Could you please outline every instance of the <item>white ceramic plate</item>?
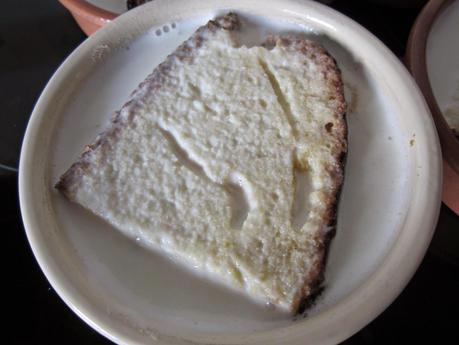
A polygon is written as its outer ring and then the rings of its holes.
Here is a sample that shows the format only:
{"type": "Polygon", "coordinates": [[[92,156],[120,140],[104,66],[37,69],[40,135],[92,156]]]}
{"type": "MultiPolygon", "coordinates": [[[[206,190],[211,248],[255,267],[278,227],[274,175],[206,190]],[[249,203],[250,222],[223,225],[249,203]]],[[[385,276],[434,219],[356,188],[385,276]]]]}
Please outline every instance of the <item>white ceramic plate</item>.
{"type": "Polygon", "coordinates": [[[438,139],[425,103],[413,81],[396,57],[373,36],[351,20],[314,2],[269,0],[260,5],[257,1],[156,1],[124,14],[89,38],[64,62],[47,85],[32,114],[24,141],[21,158],[19,183],[21,207],[27,235],[37,260],[52,285],[67,304],[90,325],[113,341],[121,343],[239,343],[277,344],[336,343],[351,335],[373,319],[395,298],[411,277],[424,254],[436,223],[440,202],[441,171],[438,139]],[[88,143],[103,129],[112,113],[126,101],[131,91],[171,52],[199,26],[228,9],[236,10],[241,15],[247,28],[244,37],[247,44],[257,43],[266,32],[299,31],[323,43],[336,58],[343,72],[348,102],[349,146],[345,183],[339,210],[337,235],[332,244],[326,274],[326,289],[306,318],[291,319],[242,299],[223,288],[196,277],[162,257],[139,246],[87,212],[68,202],[54,190],[53,185],[88,143]]]}
{"type": "Polygon", "coordinates": [[[426,50],[426,60],[428,75],[437,102],[442,112],[453,100],[454,94],[459,88],[459,1],[454,1],[443,10],[435,21],[429,33],[426,50]]]}

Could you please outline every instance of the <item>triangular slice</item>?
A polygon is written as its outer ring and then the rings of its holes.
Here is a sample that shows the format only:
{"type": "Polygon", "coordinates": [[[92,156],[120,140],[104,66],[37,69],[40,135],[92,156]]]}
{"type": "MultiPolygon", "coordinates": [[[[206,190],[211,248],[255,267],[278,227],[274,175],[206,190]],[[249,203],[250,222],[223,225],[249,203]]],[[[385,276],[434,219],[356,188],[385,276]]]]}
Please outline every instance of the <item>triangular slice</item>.
{"type": "Polygon", "coordinates": [[[328,246],[335,229],[337,199],[343,179],[343,161],[346,145],[345,105],[341,77],[333,58],[319,45],[298,36],[270,37],[263,48],[239,46],[236,35],[240,24],[236,14],[230,14],[209,23],[200,29],[171,55],[139,86],[130,99],[115,116],[109,128],[90,145],[75,164],[62,176],[57,186],[68,198],[103,218],[131,238],[138,238],[148,245],[204,272],[261,302],[270,303],[295,314],[317,294],[323,280],[324,265],[328,246]]]}

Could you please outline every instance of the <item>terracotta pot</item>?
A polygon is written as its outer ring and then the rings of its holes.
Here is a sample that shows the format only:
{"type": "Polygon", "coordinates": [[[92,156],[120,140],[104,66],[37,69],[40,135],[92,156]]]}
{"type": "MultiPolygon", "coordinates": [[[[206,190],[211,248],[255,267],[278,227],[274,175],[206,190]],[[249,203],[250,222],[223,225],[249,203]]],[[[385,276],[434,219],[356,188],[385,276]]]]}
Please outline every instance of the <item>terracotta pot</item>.
{"type": "Polygon", "coordinates": [[[84,0],[59,0],[61,4],[69,10],[76,21],[83,31],[89,36],[105,24],[110,21],[117,17],[117,14],[100,8],[91,4],[84,0]]]}

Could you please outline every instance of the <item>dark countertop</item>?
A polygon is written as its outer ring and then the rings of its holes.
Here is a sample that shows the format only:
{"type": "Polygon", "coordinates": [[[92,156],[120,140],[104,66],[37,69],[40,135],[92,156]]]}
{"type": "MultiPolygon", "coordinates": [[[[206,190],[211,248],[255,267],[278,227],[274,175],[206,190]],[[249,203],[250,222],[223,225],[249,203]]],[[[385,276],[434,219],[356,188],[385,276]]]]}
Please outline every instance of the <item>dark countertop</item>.
{"type": "MultiPolygon", "coordinates": [[[[89,327],[72,312],[59,298],[37,265],[27,241],[21,220],[17,192],[17,168],[21,142],[29,116],[35,103],[48,80],[59,65],[85,38],[69,13],[55,0],[2,0],[0,15],[0,105],[3,110],[0,117],[0,189],[3,196],[1,226],[7,234],[4,259],[6,263],[6,292],[3,297],[11,298],[11,303],[6,303],[6,344],[109,344],[110,342],[89,327]]],[[[403,292],[380,316],[351,338],[344,344],[394,344],[417,343],[459,344],[459,228],[459,217],[442,204],[440,217],[434,238],[422,263],[415,275],[403,292]]],[[[371,31],[392,49],[399,58],[403,56],[410,27],[420,10],[420,6],[392,7],[385,5],[377,5],[369,1],[357,1],[337,0],[331,6],[351,17],[371,31]]]]}

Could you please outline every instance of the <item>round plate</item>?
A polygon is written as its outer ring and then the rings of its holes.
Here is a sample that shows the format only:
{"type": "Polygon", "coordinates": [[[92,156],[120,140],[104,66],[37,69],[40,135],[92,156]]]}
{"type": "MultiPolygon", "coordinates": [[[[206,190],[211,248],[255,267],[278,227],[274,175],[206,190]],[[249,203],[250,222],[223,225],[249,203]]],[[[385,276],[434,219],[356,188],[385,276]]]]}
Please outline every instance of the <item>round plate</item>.
{"type": "Polygon", "coordinates": [[[373,319],[395,298],[411,277],[424,255],[438,216],[441,185],[441,156],[436,131],[424,100],[408,73],[394,55],[372,35],[350,19],[315,2],[269,0],[260,5],[255,1],[156,1],[121,16],[94,34],[69,56],[49,82],[35,107],[28,126],[21,155],[19,183],[21,208],[28,239],[41,268],[62,299],[87,323],[112,340],[121,343],[144,343],[157,341],[166,344],[210,343],[231,344],[278,344],[335,343],[347,338],[373,319]],[[268,32],[298,32],[322,43],[335,57],[343,73],[348,108],[349,146],[345,182],[339,208],[337,235],[332,244],[326,270],[326,289],[306,317],[291,318],[249,301],[176,265],[171,261],[134,243],[100,220],[65,199],[53,187],[59,177],[77,157],[79,153],[107,124],[112,112],[120,108],[131,92],[155,67],[199,26],[230,9],[241,15],[244,27],[242,38],[246,45],[259,43],[268,32]]]}

